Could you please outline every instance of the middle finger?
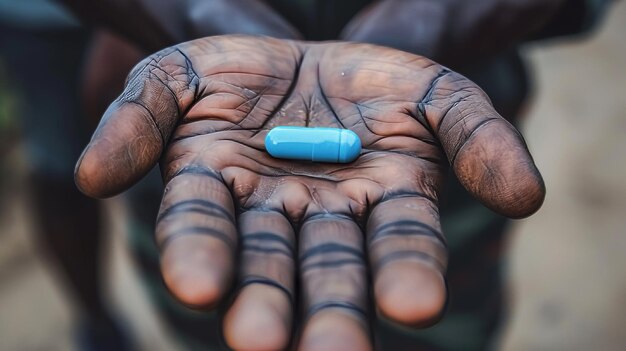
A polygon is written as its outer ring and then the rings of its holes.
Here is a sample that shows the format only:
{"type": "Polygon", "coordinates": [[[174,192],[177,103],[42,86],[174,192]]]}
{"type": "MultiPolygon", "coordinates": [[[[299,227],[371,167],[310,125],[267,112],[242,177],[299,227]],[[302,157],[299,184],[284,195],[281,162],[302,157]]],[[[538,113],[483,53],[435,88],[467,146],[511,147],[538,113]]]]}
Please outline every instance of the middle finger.
{"type": "Polygon", "coordinates": [[[292,226],[284,215],[276,211],[250,210],[241,214],[238,219],[242,245],[240,278],[237,297],[225,317],[224,324],[225,337],[230,347],[237,350],[280,350],[285,349],[290,339],[291,332],[294,282],[294,235],[292,226]]]}
{"type": "Polygon", "coordinates": [[[324,350],[326,351],[371,350],[370,334],[368,319],[367,273],[363,248],[363,235],[361,230],[352,219],[337,215],[321,214],[310,217],[304,221],[300,232],[299,257],[301,274],[304,314],[303,327],[298,349],[304,351],[324,350]]]}

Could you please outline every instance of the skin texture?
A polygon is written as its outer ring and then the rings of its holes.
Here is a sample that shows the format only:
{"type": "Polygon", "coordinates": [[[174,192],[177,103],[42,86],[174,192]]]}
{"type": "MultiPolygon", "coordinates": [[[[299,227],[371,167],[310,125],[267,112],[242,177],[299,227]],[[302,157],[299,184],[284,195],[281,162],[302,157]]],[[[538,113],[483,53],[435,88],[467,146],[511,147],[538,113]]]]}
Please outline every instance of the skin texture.
{"type": "Polygon", "coordinates": [[[372,43],[391,47],[422,55],[448,65],[458,66],[476,62],[481,59],[502,51],[527,38],[542,27],[552,17],[565,0],[484,0],[478,1],[456,0],[383,0],[377,1],[357,15],[346,27],[341,36],[342,40],[372,43]]]}
{"type": "Polygon", "coordinates": [[[295,344],[302,350],[371,350],[369,323],[371,298],[382,316],[406,325],[425,326],[437,321],[445,304],[446,243],[441,231],[437,203],[444,172],[450,164],[464,186],[487,206],[507,216],[517,218],[530,215],[540,207],[544,196],[543,182],[519,133],[494,111],[485,94],[467,79],[425,58],[382,47],[347,43],[308,43],[256,37],[228,36],[201,39],[168,48],[143,60],[132,70],[124,92],[108,109],[76,168],[76,183],[83,192],[94,197],[108,197],[129,188],[159,162],[166,185],[155,236],[161,250],[162,272],[170,291],[182,302],[195,308],[209,308],[226,299],[233,300],[223,320],[226,343],[236,350],[283,350],[296,333],[295,344]],[[281,125],[338,127],[352,129],[362,139],[363,153],[351,164],[322,164],[273,159],[264,150],[263,139],[270,128],[281,125]],[[228,295],[234,283],[234,295],[228,295]]]}

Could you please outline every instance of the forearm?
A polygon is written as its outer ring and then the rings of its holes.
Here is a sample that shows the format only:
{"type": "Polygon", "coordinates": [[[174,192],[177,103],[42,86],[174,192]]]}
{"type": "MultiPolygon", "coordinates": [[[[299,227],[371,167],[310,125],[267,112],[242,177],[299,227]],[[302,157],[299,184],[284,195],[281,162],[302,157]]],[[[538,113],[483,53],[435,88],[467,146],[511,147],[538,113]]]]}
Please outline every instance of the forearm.
{"type": "Polygon", "coordinates": [[[456,0],[380,0],[357,16],[344,30],[343,39],[380,44],[423,55],[447,65],[463,65],[470,64],[500,53],[530,37],[548,23],[565,0],[484,0],[478,1],[456,0]]]}
{"type": "Polygon", "coordinates": [[[446,57],[459,57],[468,55],[477,59],[488,57],[526,40],[532,37],[546,27],[568,0],[496,0],[473,2],[454,0],[447,0],[456,3],[452,11],[453,15],[449,24],[447,46],[451,51],[446,57]]]}
{"type": "Polygon", "coordinates": [[[562,5],[559,10],[542,29],[532,36],[531,40],[535,40],[563,36],[581,34],[593,30],[597,24],[601,21],[605,12],[613,0],[566,0],[562,5]]]}
{"type": "Polygon", "coordinates": [[[184,39],[184,33],[181,29],[185,27],[181,22],[180,9],[186,1],[146,0],[97,0],[93,1],[75,0],[56,0],[64,5],[69,9],[85,24],[95,26],[104,27],[115,32],[132,41],[144,49],[152,51],[175,43],[184,39]],[[164,18],[165,14],[169,14],[168,18],[164,18]],[[159,11],[153,11],[157,7],[159,11]]]}
{"type": "Polygon", "coordinates": [[[300,37],[298,32],[261,0],[97,0],[88,2],[83,0],[57,0],[64,4],[86,23],[105,27],[134,42],[142,48],[151,51],[182,42],[206,36],[229,34],[251,34],[294,39],[300,37]]]}

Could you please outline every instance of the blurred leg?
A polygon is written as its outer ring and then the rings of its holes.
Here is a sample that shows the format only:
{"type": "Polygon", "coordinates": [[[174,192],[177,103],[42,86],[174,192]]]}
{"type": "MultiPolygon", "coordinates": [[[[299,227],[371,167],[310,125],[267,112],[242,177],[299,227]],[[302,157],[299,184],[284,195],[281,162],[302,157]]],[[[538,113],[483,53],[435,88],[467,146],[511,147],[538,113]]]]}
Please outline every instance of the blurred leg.
{"type": "Polygon", "coordinates": [[[89,34],[77,28],[53,29],[37,31],[2,27],[0,31],[0,55],[11,76],[10,86],[17,91],[18,100],[18,112],[31,170],[30,180],[34,219],[44,254],[56,265],[68,285],[69,291],[77,303],[80,314],[78,326],[81,348],[88,349],[108,348],[123,349],[125,343],[106,307],[102,293],[102,272],[100,261],[101,227],[98,202],[81,195],[73,184],[73,172],[74,164],[91,131],[81,111],[79,92],[79,82],[84,54],[89,34]]]}
{"type": "Polygon", "coordinates": [[[103,303],[102,292],[100,261],[100,247],[101,235],[100,210],[97,202],[82,195],[76,188],[71,179],[57,177],[39,173],[31,175],[30,180],[32,185],[31,193],[34,217],[37,221],[37,228],[45,254],[58,265],[64,275],[71,292],[85,313],[85,317],[98,324],[110,323],[108,314],[103,303]]]}

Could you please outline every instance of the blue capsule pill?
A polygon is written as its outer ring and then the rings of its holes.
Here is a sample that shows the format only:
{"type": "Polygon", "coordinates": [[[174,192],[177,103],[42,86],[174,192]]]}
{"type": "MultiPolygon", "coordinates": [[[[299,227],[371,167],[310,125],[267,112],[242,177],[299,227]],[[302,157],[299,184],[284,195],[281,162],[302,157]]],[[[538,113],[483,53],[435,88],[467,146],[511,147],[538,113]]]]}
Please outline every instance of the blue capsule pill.
{"type": "Polygon", "coordinates": [[[302,160],[307,160],[316,162],[347,163],[354,161],[360,153],[361,149],[361,142],[358,136],[353,132],[347,129],[329,128],[323,128],[319,127],[315,128],[284,126],[280,126],[270,130],[265,139],[265,144],[267,152],[272,156],[276,158],[280,158],[302,160]]]}

